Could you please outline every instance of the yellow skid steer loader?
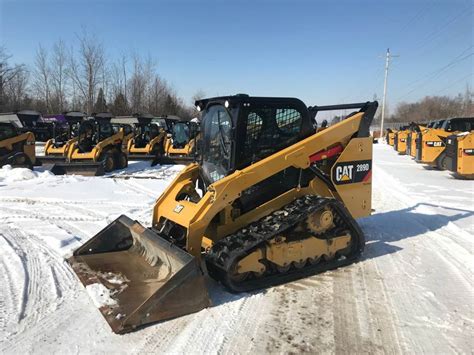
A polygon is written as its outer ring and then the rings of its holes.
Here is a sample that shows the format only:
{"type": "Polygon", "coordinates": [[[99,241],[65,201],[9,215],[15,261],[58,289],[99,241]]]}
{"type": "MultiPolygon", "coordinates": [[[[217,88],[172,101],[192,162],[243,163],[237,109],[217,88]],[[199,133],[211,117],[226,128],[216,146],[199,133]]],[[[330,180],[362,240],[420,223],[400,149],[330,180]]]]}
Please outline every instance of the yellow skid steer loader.
{"type": "Polygon", "coordinates": [[[446,146],[446,168],[451,171],[455,178],[474,180],[474,124],[469,131],[452,135],[447,137],[446,146]]]}
{"type": "Polygon", "coordinates": [[[10,122],[0,122],[0,167],[4,165],[10,165],[13,167],[25,167],[31,169],[37,163],[35,151],[35,137],[33,133],[29,132],[21,133],[18,127],[14,124],[10,122]]]}
{"type": "Polygon", "coordinates": [[[458,118],[451,118],[440,121],[441,123],[436,125],[430,129],[423,130],[421,136],[419,144],[417,147],[417,153],[416,158],[417,162],[425,164],[429,167],[443,170],[447,169],[447,163],[445,150],[447,137],[454,134],[469,131],[474,127],[474,117],[462,117],[458,118]]]}
{"type": "Polygon", "coordinates": [[[44,150],[45,152],[45,156],[41,158],[42,162],[57,161],[65,161],[67,158],[67,154],[69,150],[70,146],[78,141],[78,133],[80,125],[87,115],[83,112],[67,112],[64,116],[66,120],[67,124],[67,131],[62,131],[46,142],[44,150]]]}
{"type": "Polygon", "coordinates": [[[157,124],[153,122],[154,116],[147,114],[137,114],[137,124],[135,124],[135,133],[134,138],[129,141],[127,147],[129,159],[132,160],[153,160],[164,154],[164,148],[166,136],[167,135],[166,130],[162,128],[157,124]]]}
{"type": "Polygon", "coordinates": [[[377,102],[308,107],[300,100],[293,98],[255,97],[241,94],[200,100],[195,103],[203,111],[199,161],[189,165],[180,173],[157,200],[153,210],[152,226],[148,228],[122,215],[73,253],[68,262],[87,289],[99,289],[110,298],[98,308],[115,333],[125,333],[149,323],[172,318],[200,310],[211,305],[203,276],[207,273],[234,293],[268,287],[352,263],[358,259],[364,248],[364,235],[354,219],[371,215],[372,139],[369,128],[377,108],[377,102]],[[312,114],[323,110],[357,110],[338,123],[318,132],[311,119],[312,114]]]}
{"type": "Polygon", "coordinates": [[[78,134],[78,140],[70,145],[67,154],[67,158],[65,163],[55,163],[51,170],[55,175],[70,174],[75,174],[97,176],[103,175],[106,172],[110,172],[116,169],[122,169],[128,166],[128,161],[127,154],[121,150],[124,137],[123,129],[115,134],[110,121],[112,117],[109,113],[103,114],[98,114],[92,119],[86,120],[81,123],[78,134]]]}

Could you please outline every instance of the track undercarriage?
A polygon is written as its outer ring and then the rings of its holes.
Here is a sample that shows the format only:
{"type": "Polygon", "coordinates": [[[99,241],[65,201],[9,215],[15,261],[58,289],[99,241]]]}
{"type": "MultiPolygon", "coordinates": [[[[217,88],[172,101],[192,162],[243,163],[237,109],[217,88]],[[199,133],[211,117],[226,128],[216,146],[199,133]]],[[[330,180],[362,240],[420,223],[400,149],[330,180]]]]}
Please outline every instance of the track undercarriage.
{"type": "Polygon", "coordinates": [[[311,196],[300,198],[256,222],[218,241],[210,250],[206,256],[206,263],[210,276],[221,282],[232,292],[239,292],[268,287],[352,263],[360,256],[364,245],[364,237],[359,227],[341,203],[333,199],[311,196]]]}

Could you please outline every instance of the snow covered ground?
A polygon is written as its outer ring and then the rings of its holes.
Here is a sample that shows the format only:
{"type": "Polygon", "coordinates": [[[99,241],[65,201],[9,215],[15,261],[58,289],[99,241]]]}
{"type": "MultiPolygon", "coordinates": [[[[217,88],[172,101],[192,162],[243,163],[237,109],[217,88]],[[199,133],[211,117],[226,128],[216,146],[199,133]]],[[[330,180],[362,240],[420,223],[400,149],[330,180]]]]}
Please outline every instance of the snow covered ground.
{"type": "Polygon", "coordinates": [[[207,280],[214,306],[197,313],[151,326],[123,336],[113,334],[83,287],[65,262],[64,257],[122,213],[149,225],[153,202],[181,167],[166,166],[142,171],[146,163],[133,163],[127,170],[108,177],[54,176],[46,171],[0,170],[0,313],[0,353],[90,353],[95,352],[137,353],[144,352],[195,353],[301,352],[380,352],[471,353],[473,348],[473,271],[474,181],[454,180],[447,172],[426,170],[406,156],[398,156],[388,145],[374,145],[373,216],[359,220],[368,240],[363,260],[357,264],[252,294],[231,295],[211,280],[207,280]]]}

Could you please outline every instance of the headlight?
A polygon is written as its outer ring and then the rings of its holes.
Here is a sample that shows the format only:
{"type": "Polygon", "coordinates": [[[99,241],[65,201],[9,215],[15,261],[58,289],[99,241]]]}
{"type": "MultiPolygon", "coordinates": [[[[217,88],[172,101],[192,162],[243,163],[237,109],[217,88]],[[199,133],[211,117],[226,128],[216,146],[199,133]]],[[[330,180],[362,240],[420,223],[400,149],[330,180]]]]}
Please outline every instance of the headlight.
{"type": "Polygon", "coordinates": [[[226,108],[228,108],[230,104],[228,100],[226,100],[224,104],[226,108]]]}

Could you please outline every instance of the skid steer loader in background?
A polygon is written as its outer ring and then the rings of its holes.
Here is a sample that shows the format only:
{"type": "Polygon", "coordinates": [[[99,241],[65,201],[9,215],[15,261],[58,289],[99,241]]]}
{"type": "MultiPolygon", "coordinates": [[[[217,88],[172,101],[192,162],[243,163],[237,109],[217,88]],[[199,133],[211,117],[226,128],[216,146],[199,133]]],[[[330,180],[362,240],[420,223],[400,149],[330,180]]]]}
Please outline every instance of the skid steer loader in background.
{"type": "Polygon", "coordinates": [[[465,132],[448,136],[446,142],[446,146],[445,150],[446,154],[446,168],[451,171],[456,178],[474,180],[474,126],[472,126],[470,132],[465,132]]]}
{"type": "Polygon", "coordinates": [[[430,129],[436,128],[440,128],[444,122],[446,120],[435,120],[429,122],[426,127],[418,132],[416,139],[416,144],[415,161],[417,161],[421,160],[422,144],[422,135],[426,133],[430,129]]]}
{"type": "Polygon", "coordinates": [[[154,116],[147,114],[136,114],[137,122],[135,125],[135,131],[134,138],[129,141],[127,148],[129,160],[153,160],[164,154],[164,148],[166,137],[166,130],[157,124],[152,122],[154,116]]]}
{"type": "Polygon", "coordinates": [[[300,100],[293,98],[254,97],[239,95],[198,100],[195,105],[203,112],[199,161],[184,168],[156,201],[150,229],[122,215],[75,251],[68,261],[86,288],[101,288],[113,299],[99,309],[115,333],[124,333],[146,324],[198,311],[210,305],[204,277],[205,272],[233,292],[249,291],[285,282],[355,262],[364,250],[364,235],[354,218],[371,215],[372,138],[368,131],[377,108],[377,102],[308,107],[300,100]],[[341,121],[318,133],[310,118],[321,111],[357,109],[341,121]]]}
{"type": "Polygon", "coordinates": [[[196,150],[196,143],[199,138],[199,127],[198,123],[178,118],[170,119],[172,118],[166,118],[168,129],[164,142],[164,153],[156,156],[152,163],[152,166],[159,164],[182,164],[186,165],[191,163],[195,160],[196,150]]]}
{"type": "Polygon", "coordinates": [[[124,138],[124,134],[123,129],[114,134],[113,128],[110,121],[113,116],[109,113],[102,113],[94,115],[94,118],[83,121],[79,127],[78,140],[70,145],[67,154],[66,162],[54,164],[51,170],[55,175],[70,174],[76,174],[94,176],[99,176],[104,174],[104,172],[110,172],[116,169],[122,169],[128,166],[128,161],[127,154],[122,151],[122,142],[124,138]]]}
{"type": "Polygon", "coordinates": [[[394,139],[397,132],[397,130],[388,128],[390,129],[387,129],[385,139],[387,143],[391,146],[394,146],[394,139]]]}
{"type": "Polygon", "coordinates": [[[413,122],[409,125],[409,131],[407,137],[406,154],[409,155],[414,158],[416,157],[417,138],[419,133],[426,128],[426,125],[413,122]]]}
{"type": "Polygon", "coordinates": [[[133,138],[135,134],[134,131],[134,125],[130,124],[122,123],[113,123],[112,121],[112,126],[114,133],[119,133],[119,131],[123,131],[122,150],[122,152],[125,152],[128,156],[128,147],[129,143],[133,138]]]}
{"type": "Polygon", "coordinates": [[[66,161],[67,155],[70,146],[78,140],[78,136],[80,124],[88,116],[83,112],[66,112],[64,116],[67,123],[67,130],[59,132],[58,134],[54,133],[54,138],[48,140],[45,145],[44,151],[45,156],[41,158],[42,162],[66,161]]]}
{"type": "Polygon", "coordinates": [[[417,162],[425,164],[429,167],[436,168],[442,170],[447,169],[446,162],[446,154],[445,150],[447,137],[454,134],[464,132],[469,132],[474,126],[474,117],[464,117],[462,118],[452,118],[440,121],[430,129],[423,130],[417,148],[416,158],[417,162]]]}
{"type": "Polygon", "coordinates": [[[10,165],[13,167],[23,167],[31,169],[37,164],[35,150],[35,137],[33,133],[29,132],[21,133],[19,128],[13,122],[0,121],[0,167],[6,165],[10,165]]]}
{"type": "Polygon", "coordinates": [[[394,139],[394,149],[401,155],[406,155],[407,139],[409,131],[409,126],[401,126],[399,130],[396,133],[394,139]]]}

